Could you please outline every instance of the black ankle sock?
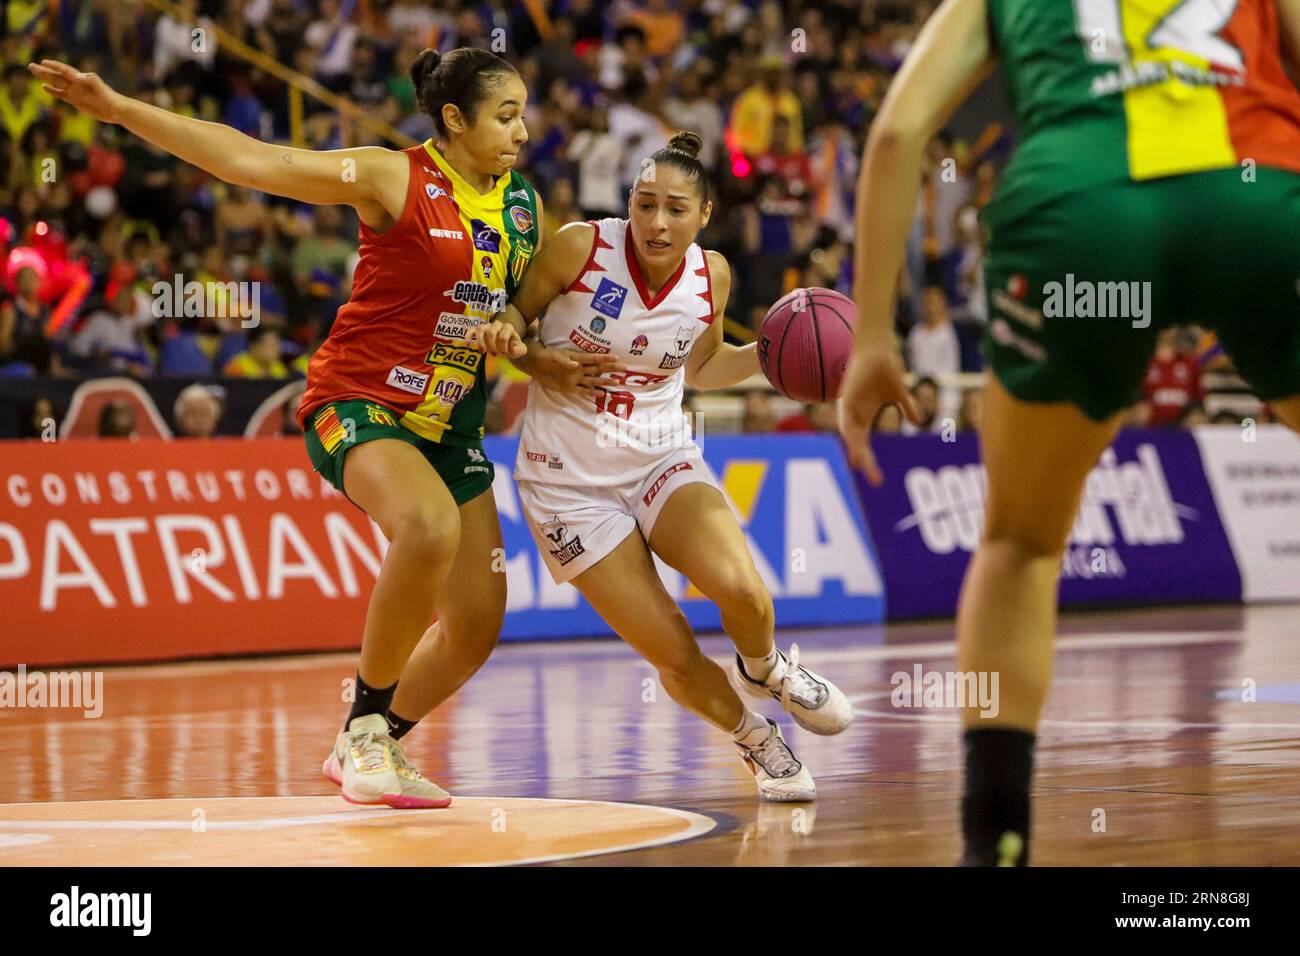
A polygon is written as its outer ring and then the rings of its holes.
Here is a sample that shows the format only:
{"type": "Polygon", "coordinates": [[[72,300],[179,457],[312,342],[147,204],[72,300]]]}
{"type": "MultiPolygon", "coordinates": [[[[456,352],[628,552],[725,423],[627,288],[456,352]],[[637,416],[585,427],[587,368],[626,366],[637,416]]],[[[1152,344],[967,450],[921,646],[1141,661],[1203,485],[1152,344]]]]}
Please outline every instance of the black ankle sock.
{"type": "Polygon", "coordinates": [[[390,730],[390,736],[394,739],[400,739],[416,726],[418,722],[405,719],[390,711],[387,715],[387,719],[390,730]]]}
{"type": "Polygon", "coordinates": [[[1033,768],[1035,735],[1026,731],[1003,728],[974,728],[964,734],[965,768],[965,788],[961,808],[965,853],[961,864],[969,866],[991,866],[1005,864],[1024,866],[1028,864],[1030,829],[1030,806],[1029,789],[1033,768]]]}
{"type": "Polygon", "coordinates": [[[344,729],[347,729],[354,718],[374,714],[379,714],[387,717],[397,685],[396,681],[389,687],[381,689],[374,688],[364,682],[358,672],[356,679],[355,696],[344,729]]]}

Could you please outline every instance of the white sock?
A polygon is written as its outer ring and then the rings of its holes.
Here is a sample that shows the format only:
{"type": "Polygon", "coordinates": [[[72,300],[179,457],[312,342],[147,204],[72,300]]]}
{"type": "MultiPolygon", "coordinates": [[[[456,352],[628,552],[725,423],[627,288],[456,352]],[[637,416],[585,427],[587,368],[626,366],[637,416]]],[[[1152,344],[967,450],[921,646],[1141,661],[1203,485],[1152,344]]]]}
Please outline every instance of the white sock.
{"type": "Polygon", "coordinates": [[[740,723],[731,733],[732,739],[737,742],[741,742],[752,732],[769,726],[766,719],[745,707],[740,723]]]}
{"type": "Polygon", "coordinates": [[[741,656],[745,673],[754,681],[763,682],[771,673],[778,661],[778,652],[774,645],[772,650],[765,657],[753,658],[741,656]]]}

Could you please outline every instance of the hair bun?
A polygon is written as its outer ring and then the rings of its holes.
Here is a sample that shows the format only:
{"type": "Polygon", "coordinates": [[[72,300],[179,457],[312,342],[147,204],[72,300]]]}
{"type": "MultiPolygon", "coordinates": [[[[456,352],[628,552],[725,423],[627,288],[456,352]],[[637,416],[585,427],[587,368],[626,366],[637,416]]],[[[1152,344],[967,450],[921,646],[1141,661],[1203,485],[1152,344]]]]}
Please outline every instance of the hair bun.
{"type": "Polygon", "coordinates": [[[442,57],[438,51],[433,49],[424,49],[413,61],[410,70],[410,76],[416,91],[417,99],[422,99],[421,93],[429,79],[441,63],[442,57]]]}
{"type": "Polygon", "coordinates": [[[692,131],[679,131],[670,139],[668,147],[688,154],[693,157],[697,157],[703,146],[703,142],[700,135],[692,131]]]}

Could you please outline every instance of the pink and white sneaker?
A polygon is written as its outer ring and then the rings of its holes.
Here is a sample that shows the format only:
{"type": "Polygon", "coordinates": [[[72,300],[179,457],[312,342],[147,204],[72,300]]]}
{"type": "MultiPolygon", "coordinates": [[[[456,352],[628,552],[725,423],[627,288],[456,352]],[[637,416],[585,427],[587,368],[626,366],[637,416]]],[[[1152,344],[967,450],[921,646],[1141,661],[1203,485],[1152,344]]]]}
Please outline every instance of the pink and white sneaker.
{"type": "Polygon", "coordinates": [[[406,757],[400,743],[389,736],[387,721],[382,715],[374,714],[355,718],[346,731],[341,732],[321,769],[328,780],[341,787],[343,799],[359,805],[385,805],[398,809],[422,809],[445,808],[453,802],[449,794],[423,776],[406,757]]]}

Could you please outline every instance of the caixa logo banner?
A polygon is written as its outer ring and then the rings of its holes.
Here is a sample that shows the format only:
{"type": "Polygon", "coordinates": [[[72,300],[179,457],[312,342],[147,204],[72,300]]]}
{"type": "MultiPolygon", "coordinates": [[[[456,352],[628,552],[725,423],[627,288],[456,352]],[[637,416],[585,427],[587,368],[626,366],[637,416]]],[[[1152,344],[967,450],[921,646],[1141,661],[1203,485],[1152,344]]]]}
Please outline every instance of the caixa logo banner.
{"type": "MultiPolygon", "coordinates": [[[[700,445],[706,460],[722,484],[738,518],[759,571],[773,595],[777,626],[879,622],[883,617],[883,584],[838,439],[825,436],[708,436],[700,445]]],[[[484,447],[497,468],[495,492],[503,532],[508,580],[508,602],[503,638],[527,638],[608,635],[609,629],[571,585],[555,586],[539,556],[522,511],[511,474],[517,446],[515,438],[487,438],[484,447]]],[[[655,559],[667,591],[678,600],[692,626],[700,631],[721,629],[719,610],[678,573],[655,559]]]]}
{"type": "MultiPolygon", "coordinates": [[[[1240,600],[1239,573],[1193,438],[1187,432],[1134,430],[1122,432],[1091,471],[1061,564],[1061,602],[1086,605],[1240,600]]],[[[961,435],[949,442],[936,435],[914,436],[878,436],[872,441],[886,478],[883,488],[872,488],[858,476],[859,491],[881,563],[891,619],[954,615],[962,576],[983,532],[986,479],[974,437],[961,435]]]]}

